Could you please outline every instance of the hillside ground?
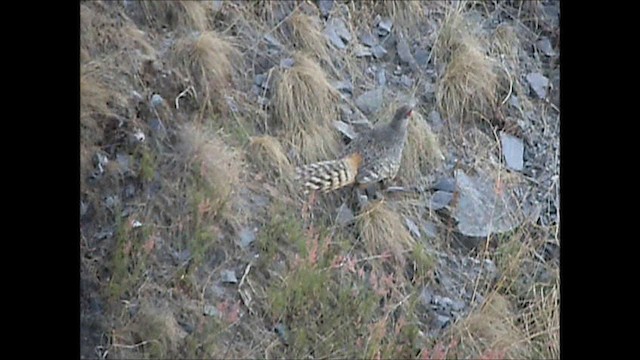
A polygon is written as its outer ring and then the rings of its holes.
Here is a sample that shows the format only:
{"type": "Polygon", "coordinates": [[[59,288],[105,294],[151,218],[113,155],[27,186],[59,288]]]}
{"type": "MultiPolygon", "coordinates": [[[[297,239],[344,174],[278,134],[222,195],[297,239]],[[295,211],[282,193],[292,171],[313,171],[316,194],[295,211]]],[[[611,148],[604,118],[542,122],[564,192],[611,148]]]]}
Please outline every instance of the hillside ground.
{"type": "Polygon", "coordinates": [[[85,1],[80,3],[81,155],[80,253],[81,257],[81,358],[420,358],[559,358],[559,52],[559,3],[550,1],[224,1],[194,2],[85,1]],[[297,165],[335,157],[349,138],[345,134],[367,124],[388,121],[395,108],[406,101],[416,105],[401,169],[393,185],[406,191],[393,191],[363,210],[352,207],[348,188],[327,194],[305,195],[293,177],[297,165]],[[477,220],[485,213],[471,211],[470,189],[480,189],[484,180],[493,198],[504,199],[512,190],[520,197],[507,208],[524,208],[524,197],[535,207],[523,221],[487,215],[492,226],[477,220]],[[515,141],[525,148],[519,159],[515,141]]]}

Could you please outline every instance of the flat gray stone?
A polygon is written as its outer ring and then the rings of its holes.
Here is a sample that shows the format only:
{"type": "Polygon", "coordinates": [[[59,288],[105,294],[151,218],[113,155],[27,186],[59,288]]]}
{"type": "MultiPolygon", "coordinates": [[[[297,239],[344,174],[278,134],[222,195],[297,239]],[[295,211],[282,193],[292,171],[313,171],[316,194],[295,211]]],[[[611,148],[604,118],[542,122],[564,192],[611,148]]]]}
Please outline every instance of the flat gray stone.
{"type": "Polygon", "coordinates": [[[341,39],[347,43],[350,43],[352,39],[352,36],[344,21],[343,20],[339,18],[334,18],[336,19],[332,19],[335,29],[336,32],[341,39]]]}
{"type": "Polygon", "coordinates": [[[378,31],[378,35],[381,36],[385,36],[390,33],[391,29],[392,29],[393,23],[391,19],[389,18],[385,18],[380,20],[377,25],[378,31]]]}
{"type": "Polygon", "coordinates": [[[437,110],[433,110],[429,113],[428,120],[431,127],[434,132],[438,132],[444,127],[444,123],[438,111],[437,110]]]}
{"type": "Polygon", "coordinates": [[[294,59],[290,58],[285,58],[280,61],[280,67],[284,69],[288,69],[292,68],[295,64],[295,63],[294,59]]]}
{"type": "Polygon", "coordinates": [[[523,163],[524,145],[521,139],[518,138],[503,132],[501,132],[500,135],[502,150],[507,166],[512,169],[518,171],[523,171],[523,163]]]}
{"type": "Polygon", "coordinates": [[[455,178],[451,177],[446,177],[444,178],[440,178],[433,186],[434,189],[453,193],[456,189],[456,182],[455,178]]]}
{"type": "Polygon", "coordinates": [[[355,56],[359,58],[366,57],[371,57],[373,54],[371,49],[361,44],[356,44],[354,51],[355,56]]]}
{"type": "Polygon", "coordinates": [[[212,7],[214,12],[220,11],[223,5],[223,1],[221,0],[212,0],[212,7]]]}
{"type": "Polygon", "coordinates": [[[268,43],[270,45],[276,48],[280,49],[283,47],[281,43],[271,34],[266,34],[264,37],[264,38],[268,43]]]}
{"type": "Polygon", "coordinates": [[[373,47],[379,44],[376,38],[369,32],[365,32],[360,35],[360,40],[365,46],[372,47],[373,47]]]}
{"type": "Polygon", "coordinates": [[[335,128],[351,140],[358,136],[357,135],[357,134],[351,125],[342,121],[334,121],[333,123],[335,128]]]}
{"type": "Polygon", "coordinates": [[[245,227],[239,232],[240,243],[242,247],[247,247],[252,244],[255,240],[256,239],[256,235],[255,231],[247,227],[245,227]]]}
{"type": "Polygon", "coordinates": [[[344,22],[338,18],[331,18],[325,26],[324,33],[331,43],[339,49],[343,49],[346,48],[346,44],[351,41],[352,37],[344,22]]]}
{"type": "Polygon", "coordinates": [[[289,338],[287,329],[285,325],[281,323],[277,323],[274,328],[274,332],[278,335],[278,337],[282,343],[288,346],[289,344],[288,338],[289,338]]]}
{"type": "Polygon", "coordinates": [[[333,87],[340,92],[351,94],[352,94],[353,87],[351,82],[347,80],[341,81],[340,80],[332,82],[333,87]]]}
{"type": "Polygon", "coordinates": [[[428,287],[424,287],[421,292],[420,296],[420,300],[422,304],[426,306],[430,306],[432,302],[434,295],[433,291],[429,288],[428,287]]]}
{"type": "Polygon", "coordinates": [[[222,282],[225,283],[235,284],[239,281],[238,280],[234,271],[226,270],[225,269],[222,273],[222,282]]]}
{"type": "Polygon", "coordinates": [[[219,316],[219,313],[216,307],[212,305],[206,304],[208,305],[204,305],[203,310],[203,314],[206,316],[215,317],[219,316]]]}
{"type": "Polygon", "coordinates": [[[512,95],[509,98],[508,103],[512,106],[516,108],[520,108],[520,102],[518,96],[512,95]]]}
{"type": "Polygon", "coordinates": [[[439,314],[436,314],[434,321],[436,323],[434,324],[437,328],[442,329],[443,329],[450,324],[451,320],[451,318],[450,317],[439,314]]]}
{"type": "Polygon", "coordinates": [[[259,74],[254,77],[254,81],[255,85],[259,86],[265,89],[268,84],[266,84],[267,76],[266,74],[259,74]]]}
{"type": "Polygon", "coordinates": [[[436,238],[438,234],[437,228],[436,224],[431,221],[425,221],[422,223],[422,227],[424,231],[426,236],[430,238],[436,238]]]}
{"type": "Polygon", "coordinates": [[[501,191],[496,191],[497,180],[489,174],[480,172],[476,175],[470,176],[460,169],[454,171],[457,185],[458,197],[457,204],[453,210],[452,215],[458,221],[457,228],[462,234],[472,237],[485,237],[491,234],[503,233],[514,229],[524,221],[527,208],[522,206],[521,201],[514,195],[518,192],[507,183],[503,183],[501,191]]]}
{"type": "Polygon", "coordinates": [[[551,57],[556,55],[556,53],[552,46],[550,40],[546,37],[544,37],[539,40],[536,43],[537,48],[543,53],[547,56],[551,57]]]}
{"type": "Polygon", "coordinates": [[[405,74],[403,74],[400,79],[400,83],[405,87],[410,88],[413,86],[415,81],[412,78],[405,74]]]}
{"type": "Polygon", "coordinates": [[[129,154],[117,153],[116,158],[116,163],[117,161],[119,167],[123,172],[129,170],[130,162],[130,158],[129,154]]]}
{"type": "Polygon", "coordinates": [[[333,0],[318,0],[317,3],[319,9],[323,17],[327,17],[333,8],[334,2],[333,0]]]}
{"type": "Polygon", "coordinates": [[[151,103],[152,107],[159,107],[163,105],[164,103],[164,99],[158,94],[153,94],[151,98],[151,103]]]}
{"type": "Polygon", "coordinates": [[[429,58],[429,52],[426,50],[421,48],[416,50],[414,58],[415,58],[416,63],[420,66],[425,66],[428,64],[429,58]]]}
{"type": "Polygon", "coordinates": [[[405,223],[410,232],[415,238],[420,239],[421,237],[421,235],[419,227],[410,219],[405,217],[405,223]]]}
{"type": "Polygon", "coordinates": [[[338,209],[336,218],[336,222],[339,226],[343,226],[351,224],[355,219],[354,215],[352,211],[349,207],[348,208],[344,202],[338,209]]]}
{"type": "Polygon", "coordinates": [[[82,201],[81,200],[80,207],[80,216],[83,217],[87,212],[89,208],[89,205],[86,203],[82,201]]]}
{"type": "Polygon", "coordinates": [[[439,210],[445,207],[450,203],[453,198],[453,193],[444,191],[436,191],[432,196],[430,200],[430,206],[429,204],[430,209],[435,210],[439,210]]]}
{"type": "Polygon", "coordinates": [[[372,50],[373,56],[377,59],[381,59],[387,54],[387,50],[381,45],[377,44],[379,45],[375,45],[372,50]]]}
{"type": "Polygon", "coordinates": [[[366,92],[359,96],[355,101],[357,107],[366,115],[370,115],[378,111],[382,105],[383,99],[383,88],[377,88],[366,92]]]}
{"type": "Polygon", "coordinates": [[[537,73],[531,73],[526,75],[526,79],[532,89],[538,98],[542,99],[546,98],[547,93],[547,89],[549,85],[549,80],[544,76],[540,73],[536,72],[537,73]]]}
{"type": "Polygon", "coordinates": [[[383,86],[386,85],[387,80],[386,79],[386,72],[384,68],[380,68],[376,73],[376,80],[379,86],[383,86]]]}
{"type": "Polygon", "coordinates": [[[409,65],[413,70],[415,67],[415,59],[411,53],[409,45],[404,36],[402,32],[398,32],[396,47],[397,49],[398,55],[402,63],[409,65]]]}

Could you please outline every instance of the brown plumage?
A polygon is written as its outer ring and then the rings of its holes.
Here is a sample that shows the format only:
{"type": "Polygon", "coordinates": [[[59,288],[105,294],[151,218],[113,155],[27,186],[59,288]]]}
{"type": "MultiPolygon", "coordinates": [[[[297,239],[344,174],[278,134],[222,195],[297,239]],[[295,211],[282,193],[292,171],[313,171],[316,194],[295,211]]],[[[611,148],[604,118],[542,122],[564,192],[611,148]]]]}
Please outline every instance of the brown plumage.
{"type": "Polygon", "coordinates": [[[315,190],[326,192],[338,189],[353,184],[364,186],[381,181],[394,178],[399,169],[403,151],[407,138],[407,130],[408,120],[412,114],[414,108],[406,104],[397,109],[393,118],[389,123],[378,126],[361,133],[348,144],[338,159],[319,162],[302,166],[297,169],[297,178],[305,185],[305,191],[315,190]]]}

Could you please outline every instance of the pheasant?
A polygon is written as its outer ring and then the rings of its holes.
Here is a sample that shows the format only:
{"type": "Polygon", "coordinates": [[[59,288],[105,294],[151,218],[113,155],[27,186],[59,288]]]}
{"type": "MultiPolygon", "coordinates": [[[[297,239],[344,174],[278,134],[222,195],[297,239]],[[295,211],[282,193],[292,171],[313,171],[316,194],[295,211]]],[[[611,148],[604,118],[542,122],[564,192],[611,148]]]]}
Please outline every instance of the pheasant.
{"type": "Polygon", "coordinates": [[[389,123],[374,127],[361,133],[349,143],[340,155],[338,159],[318,162],[297,167],[297,178],[304,184],[305,192],[312,190],[327,192],[339,189],[349,185],[357,185],[360,189],[367,188],[372,184],[389,180],[395,177],[399,169],[403,151],[407,138],[407,129],[408,121],[413,112],[413,107],[409,105],[403,105],[397,109],[393,118],[389,123]]]}

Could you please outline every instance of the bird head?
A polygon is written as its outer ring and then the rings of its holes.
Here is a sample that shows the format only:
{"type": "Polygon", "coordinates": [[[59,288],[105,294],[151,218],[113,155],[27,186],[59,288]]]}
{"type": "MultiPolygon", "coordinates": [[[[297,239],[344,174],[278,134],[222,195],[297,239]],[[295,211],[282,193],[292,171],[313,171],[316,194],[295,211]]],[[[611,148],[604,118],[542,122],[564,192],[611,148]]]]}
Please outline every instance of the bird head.
{"type": "Polygon", "coordinates": [[[414,109],[411,105],[406,104],[401,106],[396,110],[395,114],[391,123],[392,126],[398,128],[407,126],[408,120],[413,115],[414,109]]]}

